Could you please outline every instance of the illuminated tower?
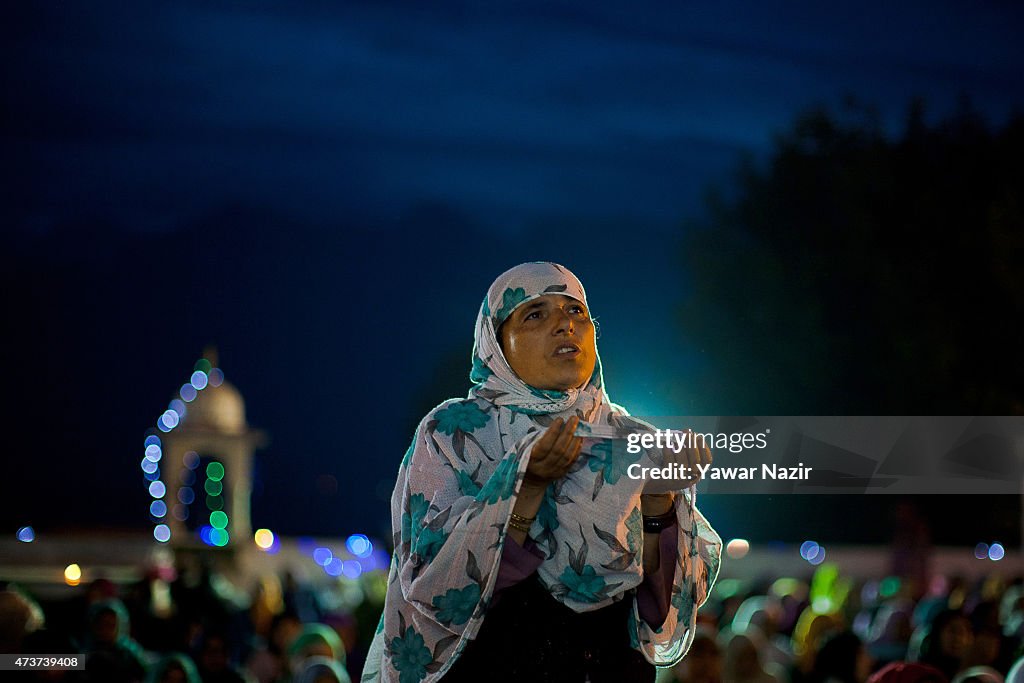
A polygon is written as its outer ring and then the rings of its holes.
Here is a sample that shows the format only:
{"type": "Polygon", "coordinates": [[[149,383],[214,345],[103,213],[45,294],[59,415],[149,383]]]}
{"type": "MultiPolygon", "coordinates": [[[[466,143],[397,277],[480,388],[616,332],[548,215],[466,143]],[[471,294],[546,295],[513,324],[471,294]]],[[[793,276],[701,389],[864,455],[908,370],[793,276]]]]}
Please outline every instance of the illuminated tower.
{"type": "Polygon", "coordinates": [[[156,540],[177,546],[192,545],[198,540],[210,546],[233,546],[242,541],[251,541],[252,533],[250,514],[253,451],[265,443],[265,433],[250,428],[246,422],[244,402],[238,390],[224,379],[223,373],[217,366],[216,350],[208,348],[196,365],[190,378],[158,420],[157,427],[146,439],[146,456],[142,463],[153,501],[150,508],[156,540]]]}

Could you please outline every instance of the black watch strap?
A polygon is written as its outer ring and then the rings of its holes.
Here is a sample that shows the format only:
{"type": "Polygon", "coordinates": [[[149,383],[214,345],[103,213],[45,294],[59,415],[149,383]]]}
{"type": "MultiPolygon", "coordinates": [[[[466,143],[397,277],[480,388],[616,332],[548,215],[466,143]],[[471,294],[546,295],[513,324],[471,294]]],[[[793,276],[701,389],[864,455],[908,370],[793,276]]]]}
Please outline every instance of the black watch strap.
{"type": "Polygon", "coordinates": [[[675,507],[673,506],[669,511],[661,515],[655,516],[643,516],[643,522],[644,532],[649,533],[659,533],[663,530],[677,524],[675,507]]]}

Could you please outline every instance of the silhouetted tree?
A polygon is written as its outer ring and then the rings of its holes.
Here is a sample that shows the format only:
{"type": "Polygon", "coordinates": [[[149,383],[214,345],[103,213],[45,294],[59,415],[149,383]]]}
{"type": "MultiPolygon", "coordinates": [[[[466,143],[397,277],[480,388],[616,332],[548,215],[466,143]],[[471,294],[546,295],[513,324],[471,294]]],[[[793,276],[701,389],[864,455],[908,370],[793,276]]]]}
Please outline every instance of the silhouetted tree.
{"type": "Polygon", "coordinates": [[[887,136],[873,114],[855,105],[838,114],[818,109],[800,117],[790,131],[778,136],[767,164],[742,163],[733,197],[711,194],[707,222],[689,229],[686,255],[693,291],[683,308],[684,327],[709,357],[708,400],[719,413],[760,412],[818,414],[1024,414],[1024,310],[1024,116],[1015,115],[1001,128],[991,129],[964,100],[954,115],[934,125],[926,124],[921,102],[910,105],[904,130],[897,140],[887,136]]]}

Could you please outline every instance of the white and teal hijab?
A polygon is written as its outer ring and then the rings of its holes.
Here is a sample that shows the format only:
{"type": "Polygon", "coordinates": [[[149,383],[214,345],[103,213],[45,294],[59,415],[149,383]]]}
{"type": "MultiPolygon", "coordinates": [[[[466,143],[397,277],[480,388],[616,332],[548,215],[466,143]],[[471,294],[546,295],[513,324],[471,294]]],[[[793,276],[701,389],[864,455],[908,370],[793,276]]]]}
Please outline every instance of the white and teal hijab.
{"type": "Polygon", "coordinates": [[[659,630],[652,629],[639,616],[631,590],[641,584],[643,535],[640,496],[644,482],[625,475],[630,464],[657,466],[663,462],[660,451],[627,454],[620,439],[636,429],[653,429],[607,399],[599,357],[587,385],[564,392],[537,389],[522,382],[510,367],[498,343],[498,328],[519,305],[542,296],[561,293],[588,305],[582,284],[567,268],[547,261],[518,265],[499,276],[488,290],[477,317],[471,379],[475,383],[465,399],[449,399],[430,412],[421,422],[400,467],[391,503],[395,546],[384,609],[361,680],[406,683],[438,681],[479,630],[494,589],[510,518],[532,448],[555,418],[581,417],[577,435],[585,437],[584,450],[567,476],[549,486],[530,533],[546,556],[538,571],[539,579],[555,598],[577,612],[600,609],[624,598],[634,600],[628,626],[631,642],[653,665],[668,666],[681,659],[693,638],[697,608],[705,601],[719,569],[721,540],[695,506],[695,492],[689,489],[677,503],[678,551],[669,615],[659,630]]]}

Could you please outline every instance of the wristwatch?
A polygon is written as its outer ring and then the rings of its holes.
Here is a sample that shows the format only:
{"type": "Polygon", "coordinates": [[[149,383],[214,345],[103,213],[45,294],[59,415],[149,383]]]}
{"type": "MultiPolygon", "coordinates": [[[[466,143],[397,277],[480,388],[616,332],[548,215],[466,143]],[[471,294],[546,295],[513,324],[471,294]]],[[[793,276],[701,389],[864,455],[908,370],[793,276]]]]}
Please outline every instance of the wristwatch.
{"type": "Polygon", "coordinates": [[[663,530],[672,526],[677,523],[675,504],[669,510],[661,515],[655,516],[643,515],[643,527],[645,533],[659,533],[663,530]]]}

